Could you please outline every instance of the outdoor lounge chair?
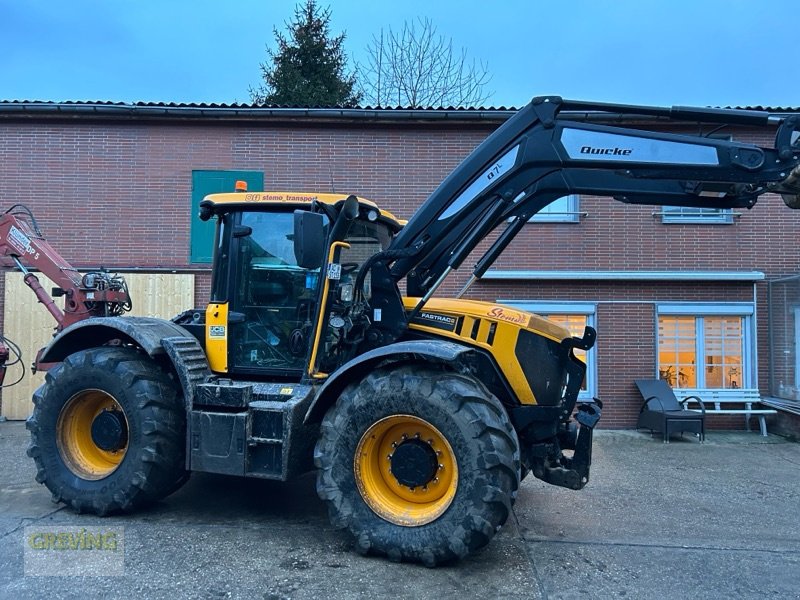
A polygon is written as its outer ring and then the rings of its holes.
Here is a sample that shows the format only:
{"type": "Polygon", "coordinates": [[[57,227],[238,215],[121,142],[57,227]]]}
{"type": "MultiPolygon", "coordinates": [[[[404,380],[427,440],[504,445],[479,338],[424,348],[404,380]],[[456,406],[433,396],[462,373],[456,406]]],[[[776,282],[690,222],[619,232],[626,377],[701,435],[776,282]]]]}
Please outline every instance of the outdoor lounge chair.
{"type": "Polygon", "coordinates": [[[669,443],[670,434],[688,432],[699,434],[701,444],[705,438],[705,407],[701,399],[696,396],[689,396],[679,401],[666,381],[660,379],[656,380],[634,380],[644,400],[640,412],[637,428],[646,428],[663,433],[663,443],[669,443]],[[701,408],[700,412],[686,409],[685,402],[690,399],[695,399],[701,408]]]}

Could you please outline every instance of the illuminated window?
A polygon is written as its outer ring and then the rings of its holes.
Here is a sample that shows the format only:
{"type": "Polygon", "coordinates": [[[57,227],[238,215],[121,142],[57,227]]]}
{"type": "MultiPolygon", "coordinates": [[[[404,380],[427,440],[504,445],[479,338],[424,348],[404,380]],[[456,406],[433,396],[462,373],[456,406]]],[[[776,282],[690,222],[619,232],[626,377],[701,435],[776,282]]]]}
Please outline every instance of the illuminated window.
{"type": "Polygon", "coordinates": [[[695,317],[660,316],[658,321],[659,357],[659,378],[667,381],[671,387],[688,388],[696,387],[697,342],[695,317]]]}
{"type": "Polygon", "coordinates": [[[703,319],[704,337],[704,366],[706,387],[730,389],[743,387],[743,337],[742,333],[744,317],[707,317],[703,319]]]}
{"type": "Polygon", "coordinates": [[[752,307],[731,307],[732,314],[685,314],[694,307],[688,306],[660,306],[658,318],[658,376],[675,388],[698,389],[734,389],[752,386],[750,370],[751,360],[751,321],[752,307]],[[750,311],[744,315],[740,311],[750,311]]]}

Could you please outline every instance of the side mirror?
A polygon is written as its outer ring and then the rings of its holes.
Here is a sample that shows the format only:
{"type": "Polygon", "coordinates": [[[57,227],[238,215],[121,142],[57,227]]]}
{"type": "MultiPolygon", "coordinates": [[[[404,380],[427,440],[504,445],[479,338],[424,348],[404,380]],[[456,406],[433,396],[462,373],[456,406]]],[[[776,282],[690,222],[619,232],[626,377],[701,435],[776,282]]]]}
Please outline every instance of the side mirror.
{"type": "Polygon", "coordinates": [[[325,255],[325,243],[326,239],[324,218],[322,214],[306,211],[294,210],[294,233],[293,240],[295,257],[299,266],[306,269],[316,269],[322,266],[325,255]]]}
{"type": "Polygon", "coordinates": [[[212,203],[204,200],[200,204],[200,209],[198,215],[201,221],[205,222],[209,220],[213,214],[213,207],[212,203]]]}

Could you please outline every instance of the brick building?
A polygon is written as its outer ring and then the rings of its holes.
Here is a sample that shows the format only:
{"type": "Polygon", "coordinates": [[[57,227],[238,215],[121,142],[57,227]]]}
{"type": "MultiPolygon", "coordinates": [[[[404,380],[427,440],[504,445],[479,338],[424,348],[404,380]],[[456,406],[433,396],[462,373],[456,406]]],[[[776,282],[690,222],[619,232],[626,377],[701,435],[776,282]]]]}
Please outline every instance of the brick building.
{"type": "MultiPolygon", "coordinates": [[[[209,294],[209,229],[194,216],[203,194],[232,189],[233,179],[248,179],[251,189],[356,192],[407,219],[463,157],[514,112],[502,109],[371,110],[260,108],[248,106],[0,102],[0,211],[17,202],[31,207],[50,243],[79,268],[102,266],[119,270],[190,272],[195,274],[195,306],[205,305],[209,294]]],[[[800,215],[785,208],[779,197],[767,195],[751,210],[720,211],[625,205],[606,198],[586,196],[562,198],[528,224],[486,276],[469,290],[467,297],[513,304],[554,317],[581,331],[587,322],[598,329],[598,343],[588,356],[590,367],[585,393],[605,400],[604,427],[634,427],[641,401],[632,380],[661,376],[680,389],[757,388],[766,396],[772,379],[767,314],[767,281],[797,274],[800,263],[800,249],[795,241],[800,215]]],[[[745,128],[716,132],[768,146],[773,141],[745,128]]],[[[471,260],[437,294],[452,295],[467,281],[471,260]]],[[[781,386],[797,386],[794,366],[782,365],[781,386]]],[[[704,134],[710,130],[672,124],[670,131],[704,134]]]]}

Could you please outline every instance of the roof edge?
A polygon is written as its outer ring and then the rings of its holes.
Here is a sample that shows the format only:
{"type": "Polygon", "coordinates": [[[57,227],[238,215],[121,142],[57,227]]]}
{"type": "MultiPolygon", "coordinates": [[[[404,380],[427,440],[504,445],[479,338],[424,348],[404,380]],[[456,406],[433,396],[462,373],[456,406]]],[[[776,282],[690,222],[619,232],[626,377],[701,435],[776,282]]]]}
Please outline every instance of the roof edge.
{"type": "MultiPolygon", "coordinates": [[[[303,107],[264,106],[240,104],[203,104],[90,102],[12,101],[0,101],[0,118],[9,119],[59,118],[188,120],[217,121],[313,121],[326,122],[364,120],[382,122],[423,121],[444,123],[451,122],[480,121],[500,123],[514,115],[519,109],[502,107],[454,108],[437,107],[419,108],[398,107],[394,108],[303,107]]],[[[611,122],[667,121],[665,118],[587,110],[589,111],[564,111],[572,120],[611,122]]],[[[775,115],[793,114],[800,112],[800,108],[774,109],[758,107],[775,115]]]]}
{"type": "Polygon", "coordinates": [[[518,109],[495,108],[465,109],[456,108],[436,109],[398,108],[326,108],[270,107],[216,105],[177,105],[106,103],[4,102],[0,100],[0,118],[89,118],[230,121],[352,121],[357,120],[380,121],[429,121],[448,122],[479,121],[502,122],[514,115],[518,109]]]}

